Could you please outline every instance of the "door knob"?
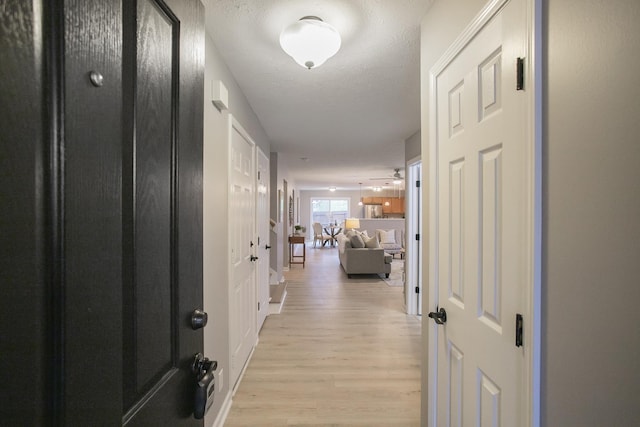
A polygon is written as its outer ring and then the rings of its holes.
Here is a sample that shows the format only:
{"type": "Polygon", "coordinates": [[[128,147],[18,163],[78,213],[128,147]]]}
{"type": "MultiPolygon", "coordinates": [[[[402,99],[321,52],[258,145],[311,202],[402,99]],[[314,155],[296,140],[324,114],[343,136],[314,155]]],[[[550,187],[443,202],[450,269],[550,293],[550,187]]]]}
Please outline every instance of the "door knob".
{"type": "Polygon", "coordinates": [[[251,255],[250,257],[250,261],[253,261],[251,262],[258,260],[259,258],[259,257],[251,255]]]}
{"type": "Polygon", "coordinates": [[[267,249],[267,250],[271,248],[271,246],[269,245],[265,245],[265,249],[267,249]]]}
{"type": "Polygon", "coordinates": [[[447,319],[447,317],[446,312],[444,308],[440,308],[436,307],[437,312],[431,312],[427,315],[434,320],[436,324],[441,325],[445,323],[447,319]]]}
{"type": "Polygon", "coordinates": [[[196,330],[205,327],[208,321],[208,314],[202,310],[198,309],[197,309],[193,311],[191,318],[191,325],[193,330],[196,330]]]}

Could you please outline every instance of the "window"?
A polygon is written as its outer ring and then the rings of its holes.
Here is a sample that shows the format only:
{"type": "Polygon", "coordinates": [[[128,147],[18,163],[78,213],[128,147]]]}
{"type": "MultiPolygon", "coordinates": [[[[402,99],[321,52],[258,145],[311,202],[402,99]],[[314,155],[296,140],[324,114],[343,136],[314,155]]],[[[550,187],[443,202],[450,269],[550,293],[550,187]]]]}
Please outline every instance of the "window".
{"type": "Polygon", "coordinates": [[[348,216],[349,212],[349,199],[313,198],[311,200],[311,223],[318,222],[324,225],[337,222],[339,224],[343,223],[348,216]]]}

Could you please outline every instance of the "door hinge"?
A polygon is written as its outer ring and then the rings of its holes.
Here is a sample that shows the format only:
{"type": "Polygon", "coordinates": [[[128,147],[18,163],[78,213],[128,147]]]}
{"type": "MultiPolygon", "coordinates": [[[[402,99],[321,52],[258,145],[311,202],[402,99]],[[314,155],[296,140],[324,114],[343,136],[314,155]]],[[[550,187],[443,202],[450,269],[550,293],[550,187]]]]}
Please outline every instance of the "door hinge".
{"type": "Polygon", "coordinates": [[[421,182],[422,181],[418,180],[416,182],[416,186],[418,189],[421,185],[421,182]]]}
{"type": "Polygon", "coordinates": [[[523,345],[523,316],[520,314],[516,314],[516,324],[515,339],[515,343],[516,347],[522,347],[523,345]]]}
{"type": "Polygon", "coordinates": [[[517,91],[524,90],[524,58],[517,58],[517,78],[516,87],[517,91]]]}
{"type": "Polygon", "coordinates": [[[260,311],[260,308],[261,306],[259,301],[257,305],[258,305],[258,311],[260,311]]]}
{"type": "Polygon", "coordinates": [[[420,289],[417,285],[415,288],[415,293],[419,294],[420,293],[420,289]]]}
{"type": "Polygon", "coordinates": [[[261,173],[259,170],[257,174],[258,175],[258,179],[259,181],[261,177],[261,173]]]}
{"type": "Polygon", "coordinates": [[[420,235],[419,233],[415,235],[415,240],[418,241],[420,240],[420,235]]]}

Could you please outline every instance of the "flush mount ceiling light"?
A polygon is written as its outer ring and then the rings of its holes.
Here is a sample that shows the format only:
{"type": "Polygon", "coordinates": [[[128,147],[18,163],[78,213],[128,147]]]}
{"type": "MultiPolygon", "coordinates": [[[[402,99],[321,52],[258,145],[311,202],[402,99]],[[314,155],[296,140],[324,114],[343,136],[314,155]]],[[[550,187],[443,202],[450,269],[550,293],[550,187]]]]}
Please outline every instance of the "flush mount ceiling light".
{"type": "Polygon", "coordinates": [[[336,187],[331,187],[330,186],[329,191],[334,192],[336,191],[336,187]]]}
{"type": "Polygon", "coordinates": [[[336,29],[319,18],[314,16],[305,16],[298,21],[290,25],[283,30],[280,35],[280,44],[283,50],[299,64],[304,67],[309,69],[317,67],[321,65],[328,59],[337,53],[341,45],[341,39],[340,35],[336,29]]]}

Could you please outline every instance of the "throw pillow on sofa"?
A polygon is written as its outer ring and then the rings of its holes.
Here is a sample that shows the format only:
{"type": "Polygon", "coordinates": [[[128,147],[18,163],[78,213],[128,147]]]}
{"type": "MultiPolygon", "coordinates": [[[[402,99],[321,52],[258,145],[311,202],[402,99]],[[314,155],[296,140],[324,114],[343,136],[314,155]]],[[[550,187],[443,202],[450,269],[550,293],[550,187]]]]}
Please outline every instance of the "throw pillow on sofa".
{"type": "Polygon", "coordinates": [[[364,238],[364,237],[368,237],[367,231],[365,230],[361,231],[354,229],[349,229],[344,233],[346,237],[350,238],[354,235],[359,235],[364,238]]]}
{"type": "Polygon", "coordinates": [[[365,243],[362,237],[358,234],[354,234],[350,239],[351,247],[354,248],[363,248],[365,247],[365,243]]]}
{"type": "Polygon", "coordinates": [[[365,248],[376,249],[374,248],[379,248],[380,246],[378,242],[378,239],[374,236],[375,237],[367,238],[362,239],[364,240],[365,248]]]}
{"type": "Polygon", "coordinates": [[[378,229],[377,232],[380,236],[380,243],[383,244],[394,244],[396,243],[395,236],[395,230],[384,230],[378,229]]]}

